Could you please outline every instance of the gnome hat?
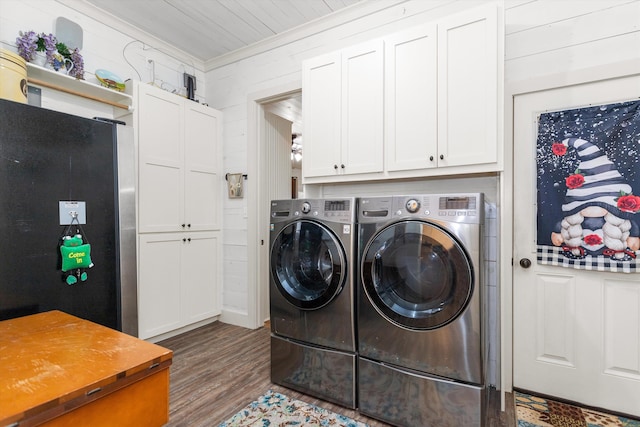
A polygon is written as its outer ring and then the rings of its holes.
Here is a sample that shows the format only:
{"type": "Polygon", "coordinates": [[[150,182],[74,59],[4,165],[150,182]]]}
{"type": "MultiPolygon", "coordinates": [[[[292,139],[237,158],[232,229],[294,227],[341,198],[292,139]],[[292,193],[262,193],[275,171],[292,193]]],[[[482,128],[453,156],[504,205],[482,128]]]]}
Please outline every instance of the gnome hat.
{"type": "Polygon", "coordinates": [[[580,162],[577,168],[578,170],[574,176],[567,178],[567,184],[568,188],[562,210],[568,216],[572,215],[589,206],[600,206],[620,218],[631,219],[635,214],[619,210],[616,199],[622,195],[632,193],[632,188],[626,182],[614,165],[596,145],[579,138],[568,138],[561,142],[566,147],[576,149],[580,162]],[[570,186],[569,182],[572,177],[578,177],[576,186],[570,186]]]}

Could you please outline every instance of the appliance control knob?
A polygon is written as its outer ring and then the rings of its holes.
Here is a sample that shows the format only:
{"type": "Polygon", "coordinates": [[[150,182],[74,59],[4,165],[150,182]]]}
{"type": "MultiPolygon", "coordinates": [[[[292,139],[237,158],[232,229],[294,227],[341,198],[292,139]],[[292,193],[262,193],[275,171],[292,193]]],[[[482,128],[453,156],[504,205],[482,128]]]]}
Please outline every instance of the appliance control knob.
{"type": "Polygon", "coordinates": [[[302,212],[305,213],[305,214],[310,212],[311,210],[311,206],[308,202],[304,202],[302,206],[302,212]]]}
{"type": "Polygon", "coordinates": [[[414,199],[409,199],[406,203],[406,208],[408,212],[413,213],[417,212],[420,208],[420,204],[418,200],[414,199]]]}

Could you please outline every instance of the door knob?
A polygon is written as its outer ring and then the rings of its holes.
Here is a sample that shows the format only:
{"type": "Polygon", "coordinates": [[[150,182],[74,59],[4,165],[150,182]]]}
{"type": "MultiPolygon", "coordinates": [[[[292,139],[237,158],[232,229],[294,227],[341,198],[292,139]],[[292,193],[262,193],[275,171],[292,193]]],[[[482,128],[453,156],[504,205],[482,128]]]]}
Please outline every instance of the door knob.
{"type": "Polygon", "coordinates": [[[527,258],[522,258],[519,262],[520,266],[525,269],[530,267],[531,265],[531,261],[527,258]]]}

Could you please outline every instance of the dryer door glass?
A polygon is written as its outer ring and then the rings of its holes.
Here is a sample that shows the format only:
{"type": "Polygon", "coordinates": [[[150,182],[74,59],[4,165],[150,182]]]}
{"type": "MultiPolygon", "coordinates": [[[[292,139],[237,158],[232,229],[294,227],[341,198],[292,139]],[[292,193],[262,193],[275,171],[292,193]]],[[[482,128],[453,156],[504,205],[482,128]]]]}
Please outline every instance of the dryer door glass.
{"type": "Polygon", "coordinates": [[[322,307],[331,301],[342,289],[346,280],[346,259],[344,250],[335,236],[329,229],[320,224],[309,221],[300,220],[286,226],[278,235],[273,243],[271,257],[271,273],[280,292],[289,302],[302,309],[316,309],[322,307]]]}
{"type": "Polygon", "coordinates": [[[454,237],[436,225],[421,221],[406,221],[393,224],[379,231],[371,240],[364,250],[362,260],[362,278],[365,291],[369,299],[381,314],[394,323],[410,329],[433,329],[443,326],[458,317],[466,306],[472,294],[474,284],[472,266],[464,250],[454,237]]]}

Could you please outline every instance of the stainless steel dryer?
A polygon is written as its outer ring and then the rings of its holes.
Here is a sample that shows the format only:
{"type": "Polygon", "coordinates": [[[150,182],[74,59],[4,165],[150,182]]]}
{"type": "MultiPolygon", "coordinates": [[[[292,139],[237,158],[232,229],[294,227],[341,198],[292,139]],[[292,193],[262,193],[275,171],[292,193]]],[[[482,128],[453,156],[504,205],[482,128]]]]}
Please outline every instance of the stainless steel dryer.
{"type": "Polygon", "coordinates": [[[326,200],[277,200],[271,202],[270,275],[271,371],[271,379],[275,383],[349,407],[355,407],[356,379],[355,300],[353,266],[356,255],[355,225],[356,203],[354,197],[326,200]]]}
{"type": "Polygon", "coordinates": [[[358,381],[359,409],[363,414],[400,426],[482,426],[485,403],[483,326],[480,269],[484,204],[482,193],[470,194],[378,197],[359,199],[358,222],[360,243],[357,328],[359,347],[359,377],[358,381]]]}

